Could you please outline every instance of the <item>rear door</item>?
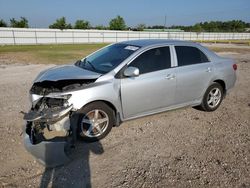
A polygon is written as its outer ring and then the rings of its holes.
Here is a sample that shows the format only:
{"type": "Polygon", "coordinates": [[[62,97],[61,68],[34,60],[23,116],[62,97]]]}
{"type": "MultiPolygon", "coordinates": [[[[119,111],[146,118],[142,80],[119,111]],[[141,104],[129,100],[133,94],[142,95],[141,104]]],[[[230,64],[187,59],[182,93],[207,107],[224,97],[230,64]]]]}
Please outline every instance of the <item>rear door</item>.
{"type": "Polygon", "coordinates": [[[191,102],[200,98],[206,89],[212,77],[213,72],[213,68],[212,64],[207,57],[199,48],[191,46],[175,46],[176,56],[177,56],[178,66],[176,70],[177,85],[176,90],[176,103],[178,104],[187,103],[191,102]]]}
{"type": "Polygon", "coordinates": [[[121,81],[121,93],[123,112],[124,118],[128,118],[158,109],[163,107],[168,106],[174,103],[174,98],[176,82],[174,69],[171,68],[171,58],[170,49],[167,45],[167,47],[162,47],[151,49],[145,52],[140,55],[127,66],[137,67],[140,73],[138,77],[134,77],[124,78],[121,81]]]}

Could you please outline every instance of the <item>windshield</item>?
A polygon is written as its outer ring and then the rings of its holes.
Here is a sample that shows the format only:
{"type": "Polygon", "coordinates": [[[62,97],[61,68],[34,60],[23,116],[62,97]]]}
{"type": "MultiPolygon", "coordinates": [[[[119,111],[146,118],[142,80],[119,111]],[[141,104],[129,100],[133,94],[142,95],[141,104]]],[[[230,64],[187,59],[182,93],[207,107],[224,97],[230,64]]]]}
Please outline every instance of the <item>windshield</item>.
{"type": "Polygon", "coordinates": [[[112,45],[102,49],[101,50],[94,53],[81,61],[77,62],[76,65],[81,67],[85,69],[100,73],[106,73],[112,70],[116,67],[123,61],[136,51],[140,48],[139,47],[126,44],[114,44],[112,45]]]}

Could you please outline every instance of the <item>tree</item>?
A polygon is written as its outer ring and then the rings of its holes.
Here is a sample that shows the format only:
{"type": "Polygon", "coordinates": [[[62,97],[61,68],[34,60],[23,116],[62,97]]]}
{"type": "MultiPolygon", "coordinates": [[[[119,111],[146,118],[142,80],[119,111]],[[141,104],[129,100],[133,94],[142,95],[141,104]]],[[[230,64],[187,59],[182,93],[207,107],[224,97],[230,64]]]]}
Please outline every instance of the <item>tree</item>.
{"type": "Polygon", "coordinates": [[[81,20],[77,20],[75,23],[75,24],[74,28],[77,29],[89,29],[91,27],[89,21],[81,20]]]}
{"type": "Polygon", "coordinates": [[[102,25],[99,25],[95,26],[95,29],[100,30],[104,30],[108,29],[104,26],[102,25]]]}
{"type": "Polygon", "coordinates": [[[20,17],[20,20],[19,21],[14,18],[10,19],[10,25],[11,27],[20,28],[28,28],[29,27],[28,22],[28,20],[24,17],[20,17]]]}
{"type": "Polygon", "coordinates": [[[51,24],[49,27],[49,28],[54,29],[62,29],[60,30],[67,29],[71,29],[72,28],[71,24],[67,24],[66,22],[66,18],[64,17],[62,17],[58,19],[54,22],[56,23],[51,24]]]}
{"type": "Polygon", "coordinates": [[[0,21],[0,27],[7,27],[7,23],[2,19],[0,21]]]}
{"type": "Polygon", "coordinates": [[[124,30],[126,29],[126,25],[124,19],[120,16],[118,15],[116,18],[112,19],[109,23],[109,29],[112,30],[124,30]]]}
{"type": "Polygon", "coordinates": [[[166,27],[162,25],[155,25],[151,27],[148,27],[148,29],[164,29],[166,27]]]}
{"type": "Polygon", "coordinates": [[[146,27],[146,25],[144,24],[139,24],[136,26],[136,30],[139,31],[143,31],[146,27]]]}
{"type": "Polygon", "coordinates": [[[245,30],[244,22],[240,20],[235,20],[231,21],[231,30],[234,32],[241,32],[245,30]]]}
{"type": "Polygon", "coordinates": [[[202,31],[211,32],[245,32],[247,27],[249,27],[249,23],[244,22],[240,20],[231,20],[233,21],[228,21],[224,22],[220,21],[216,21],[204,22],[198,23],[192,26],[173,26],[170,28],[177,28],[181,29],[185,31],[194,31],[198,32],[202,31]]]}
{"type": "Polygon", "coordinates": [[[201,24],[197,23],[199,24],[195,24],[193,27],[193,31],[198,32],[198,33],[202,32],[203,28],[202,30],[201,24]]]}

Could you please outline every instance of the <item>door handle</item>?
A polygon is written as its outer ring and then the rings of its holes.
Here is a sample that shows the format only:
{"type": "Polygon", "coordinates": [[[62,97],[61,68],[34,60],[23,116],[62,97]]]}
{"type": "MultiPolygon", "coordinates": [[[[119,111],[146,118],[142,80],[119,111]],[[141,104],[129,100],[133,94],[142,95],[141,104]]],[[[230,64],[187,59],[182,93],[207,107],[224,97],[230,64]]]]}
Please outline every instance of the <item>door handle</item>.
{"type": "Polygon", "coordinates": [[[168,74],[165,78],[169,80],[175,79],[175,75],[171,74],[168,74]]]}
{"type": "Polygon", "coordinates": [[[207,71],[208,73],[212,71],[211,67],[209,67],[206,69],[206,73],[207,71]]]}

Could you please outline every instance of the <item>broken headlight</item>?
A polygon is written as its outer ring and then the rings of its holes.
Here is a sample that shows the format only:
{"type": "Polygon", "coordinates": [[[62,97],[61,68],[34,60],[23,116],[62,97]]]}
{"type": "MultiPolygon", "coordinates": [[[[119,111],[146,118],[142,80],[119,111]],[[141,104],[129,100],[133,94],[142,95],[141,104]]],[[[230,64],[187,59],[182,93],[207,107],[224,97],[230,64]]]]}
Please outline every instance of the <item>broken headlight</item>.
{"type": "Polygon", "coordinates": [[[67,100],[73,95],[70,94],[67,94],[63,95],[56,95],[50,98],[61,99],[67,100]]]}
{"type": "MultiPolygon", "coordinates": [[[[37,104],[38,103],[45,100],[48,100],[53,102],[54,101],[59,101],[67,103],[67,100],[73,95],[69,94],[63,95],[59,95],[44,97],[40,95],[32,94],[30,96],[30,101],[33,107],[35,107],[37,104]]],[[[58,105],[61,106],[63,105],[58,105]]]]}
{"type": "Polygon", "coordinates": [[[69,106],[68,100],[71,96],[71,94],[66,94],[68,95],[57,95],[42,97],[36,101],[32,101],[32,108],[38,110],[42,110],[47,108],[64,107],[62,106],[66,107],[69,106]]]}

